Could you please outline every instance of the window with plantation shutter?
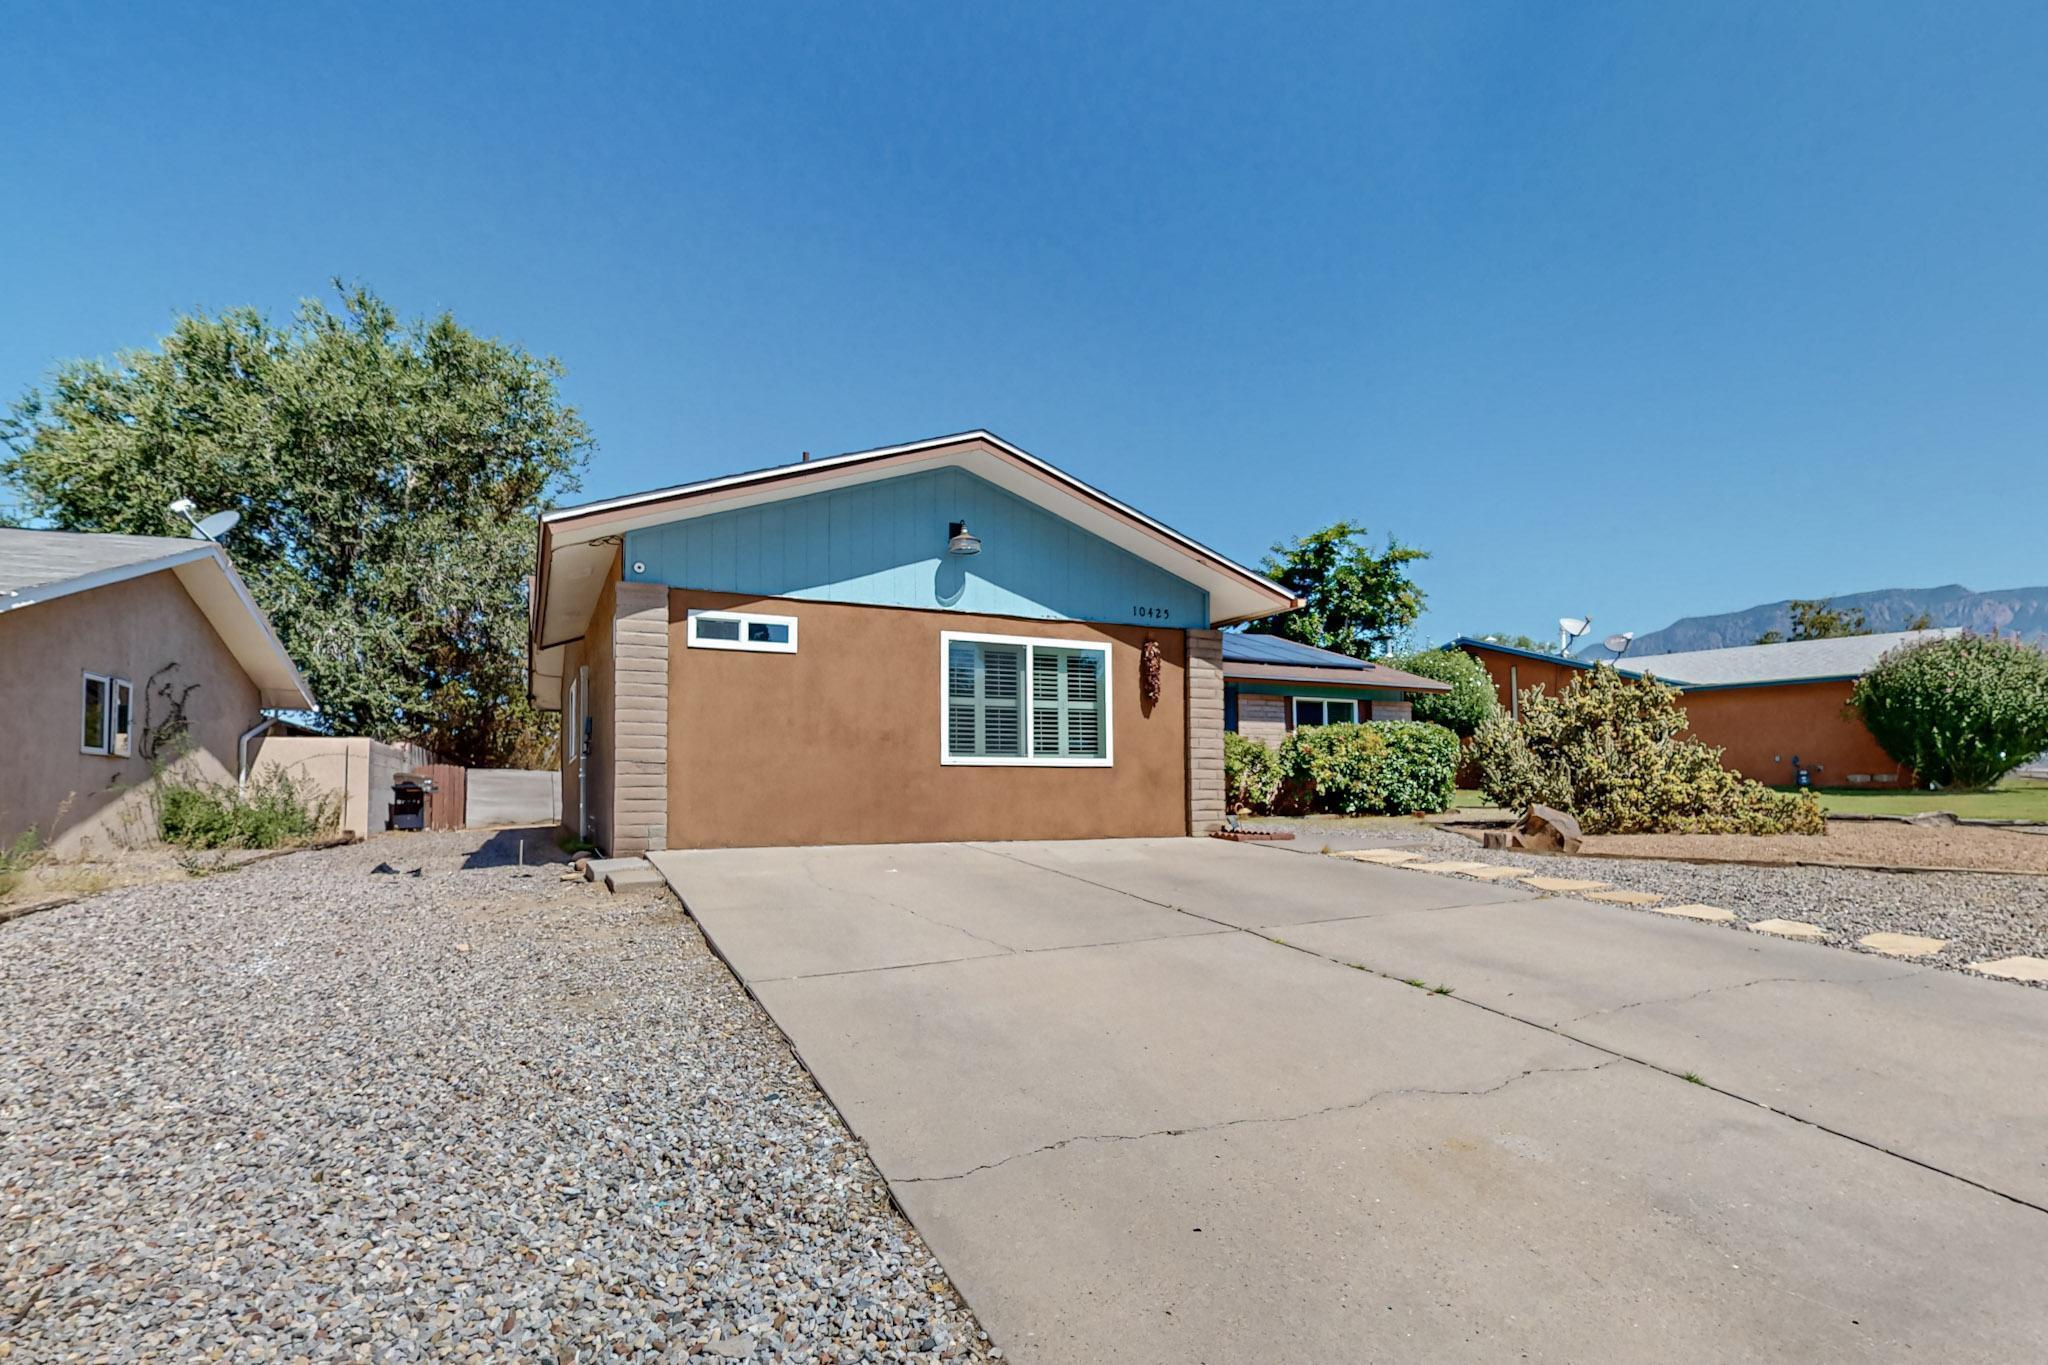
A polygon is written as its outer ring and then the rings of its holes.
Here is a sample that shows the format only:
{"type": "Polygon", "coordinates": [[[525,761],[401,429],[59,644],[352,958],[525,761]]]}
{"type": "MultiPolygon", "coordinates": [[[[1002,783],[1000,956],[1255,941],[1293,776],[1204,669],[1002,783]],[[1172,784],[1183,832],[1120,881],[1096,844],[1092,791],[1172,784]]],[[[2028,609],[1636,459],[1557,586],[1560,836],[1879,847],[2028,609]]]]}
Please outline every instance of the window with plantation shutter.
{"type": "Polygon", "coordinates": [[[1109,660],[1106,648],[1070,641],[1042,641],[1025,637],[985,637],[943,632],[944,677],[943,763],[1108,766],[1112,757],[1109,715],[1109,660]]]}

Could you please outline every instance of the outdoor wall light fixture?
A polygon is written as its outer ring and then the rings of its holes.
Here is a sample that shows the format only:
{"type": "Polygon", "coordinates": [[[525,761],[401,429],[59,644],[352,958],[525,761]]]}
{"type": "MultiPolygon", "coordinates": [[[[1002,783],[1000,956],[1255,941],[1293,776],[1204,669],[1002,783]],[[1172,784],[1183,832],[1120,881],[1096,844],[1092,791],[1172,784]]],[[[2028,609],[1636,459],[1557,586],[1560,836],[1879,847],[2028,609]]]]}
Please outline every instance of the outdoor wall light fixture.
{"type": "Polygon", "coordinates": [[[953,521],[949,526],[948,554],[958,556],[969,556],[978,554],[982,549],[980,540],[969,532],[965,521],[953,521]]]}

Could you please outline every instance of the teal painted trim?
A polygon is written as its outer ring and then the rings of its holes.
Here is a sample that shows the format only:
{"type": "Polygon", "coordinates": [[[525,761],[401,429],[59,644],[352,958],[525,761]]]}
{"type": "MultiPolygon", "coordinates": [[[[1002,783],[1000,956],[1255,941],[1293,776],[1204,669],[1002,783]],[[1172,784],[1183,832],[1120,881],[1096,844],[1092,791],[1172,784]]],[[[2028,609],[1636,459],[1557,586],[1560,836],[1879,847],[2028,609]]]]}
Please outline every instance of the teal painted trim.
{"type": "Polygon", "coordinates": [[[1369,701],[1399,701],[1407,698],[1407,694],[1396,689],[1378,688],[1356,688],[1276,682],[1231,682],[1227,685],[1243,694],[1256,694],[1342,700],[1354,698],[1369,701]]]}
{"type": "Polygon", "coordinates": [[[1033,618],[1204,629],[1210,621],[1207,592],[962,469],[941,468],[628,532],[625,538],[625,580],[720,592],[1033,618]],[[960,557],[945,554],[948,523],[963,519],[984,546],[979,555],[960,557]]]}

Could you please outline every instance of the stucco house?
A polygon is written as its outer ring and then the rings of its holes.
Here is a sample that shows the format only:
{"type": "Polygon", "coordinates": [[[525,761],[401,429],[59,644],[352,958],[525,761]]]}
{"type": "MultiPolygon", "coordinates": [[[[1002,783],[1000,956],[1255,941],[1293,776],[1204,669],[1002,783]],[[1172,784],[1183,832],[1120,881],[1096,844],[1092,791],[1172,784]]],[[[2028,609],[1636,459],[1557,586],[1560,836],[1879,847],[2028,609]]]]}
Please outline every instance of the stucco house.
{"type": "Polygon", "coordinates": [[[155,838],[147,790],[155,766],[177,759],[206,780],[236,780],[251,732],[265,722],[264,708],[313,710],[315,700],[223,551],[214,543],[188,539],[0,528],[0,754],[6,755],[0,798],[0,840],[10,844],[32,828],[41,843],[63,854],[142,842],[155,838]]]}
{"type": "Polygon", "coordinates": [[[663,848],[1190,834],[1222,822],[1223,627],[1297,606],[1287,590],[984,430],[787,465],[550,511],[540,520],[531,610],[530,687],[534,702],[565,717],[563,822],[615,856],[663,848]]]}
{"type": "MultiPolygon", "coordinates": [[[[1626,657],[1616,667],[1624,676],[1650,676],[1679,688],[1692,735],[1723,750],[1723,764],[1755,780],[1777,785],[1796,785],[1803,769],[1814,786],[1910,786],[1914,775],[1887,755],[1848,704],[1855,682],[1888,652],[1908,643],[1963,634],[1958,628],[1931,629],[1626,657]]],[[[1518,707],[1518,694],[1533,687],[1560,691],[1574,673],[1594,666],[1591,661],[1514,648],[1484,639],[1460,638],[1451,645],[1479,659],[1494,681],[1503,707],[1518,707]]]]}
{"type": "Polygon", "coordinates": [[[1277,636],[1229,632],[1223,635],[1225,729],[1277,745],[1298,726],[1412,719],[1413,698],[1421,694],[1449,692],[1449,684],[1277,636]]]}

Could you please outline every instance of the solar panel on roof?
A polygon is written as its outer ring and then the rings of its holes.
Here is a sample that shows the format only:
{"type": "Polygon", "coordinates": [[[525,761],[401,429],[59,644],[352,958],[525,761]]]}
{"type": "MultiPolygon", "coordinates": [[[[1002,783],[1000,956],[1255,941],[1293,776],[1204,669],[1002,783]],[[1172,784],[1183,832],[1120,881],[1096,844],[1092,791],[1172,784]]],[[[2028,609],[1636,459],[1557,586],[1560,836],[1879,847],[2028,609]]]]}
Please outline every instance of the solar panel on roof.
{"type": "Polygon", "coordinates": [[[1227,661],[1321,667],[1338,667],[1364,669],[1369,666],[1363,661],[1273,635],[1226,632],[1223,636],[1223,658],[1227,661]]]}

